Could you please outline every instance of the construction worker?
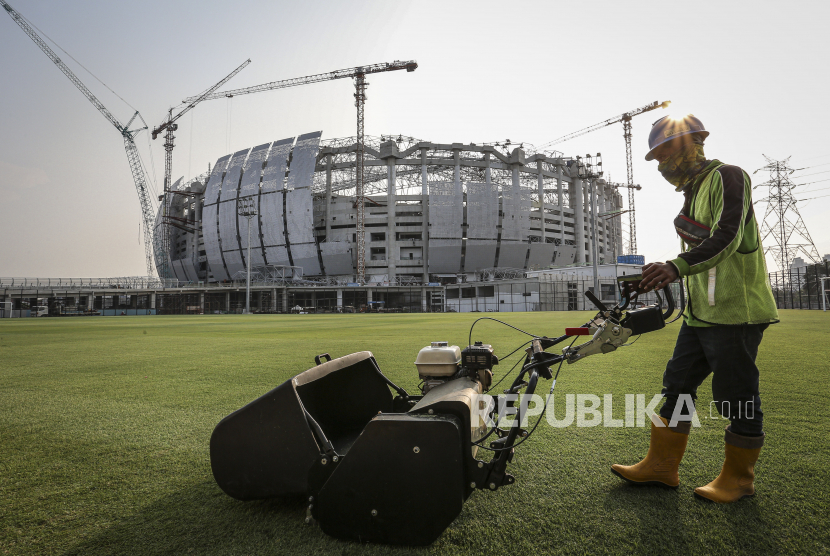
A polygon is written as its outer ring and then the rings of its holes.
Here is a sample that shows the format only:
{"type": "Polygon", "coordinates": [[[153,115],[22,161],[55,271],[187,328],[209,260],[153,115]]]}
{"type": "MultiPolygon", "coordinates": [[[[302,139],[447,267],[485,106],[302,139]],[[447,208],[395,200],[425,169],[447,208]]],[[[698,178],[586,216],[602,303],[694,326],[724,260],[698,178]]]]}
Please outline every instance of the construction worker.
{"type": "Polygon", "coordinates": [[[759,373],[755,360],[764,331],[771,323],[778,322],[778,315],[768,278],[764,255],[752,202],[750,177],[740,168],[705,158],[703,148],[708,133],[699,118],[689,115],[682,118],[665,117],[655,122],[650,133],[647,160],[658,160],[658,172],[686,199],[674,223],[684,252],[671,261],[646,264],[638,287],[641,292],[660,290],[679,278],[684,279],[688,295],[688,306],[672,357],[667,364],[663,379],[664,403],[657,416],[653,414],[649,452],[642,461],[632,466],[612,465],[612,472],[631,483],[662,485],[676,488],[679,484],[678,468],[687,445],[697,389],[706,377],[712,374],[713,403],[722,417],[730,420],[725,433],[725,461],[716,480],[694,490],[694,496],[721,503],[730,503],[754,494],[754,467],[764,442],[763,415],[759,393],[759,373]]]}

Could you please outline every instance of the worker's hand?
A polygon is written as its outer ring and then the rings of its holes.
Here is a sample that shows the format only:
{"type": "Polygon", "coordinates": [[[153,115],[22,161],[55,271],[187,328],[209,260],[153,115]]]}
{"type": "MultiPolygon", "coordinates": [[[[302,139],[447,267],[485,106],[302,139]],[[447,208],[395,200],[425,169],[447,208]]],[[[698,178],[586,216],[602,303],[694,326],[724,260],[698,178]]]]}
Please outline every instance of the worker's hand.
{"type": "Polygon", "coordinates": [[[639,290],[645,292],[662,289],[679,277],[676,268],[671,263],[664,263],[656,262],[647,264],[643,268],[643,277],[639,285],[639,290]]]}
{"type": "Polygon", "coordinates": [[[639,293],[643,293],[640,287],[641,280],[635,280],[633,281],[629,281],[627,282],[629,290],[629,294],[639,293]]]}

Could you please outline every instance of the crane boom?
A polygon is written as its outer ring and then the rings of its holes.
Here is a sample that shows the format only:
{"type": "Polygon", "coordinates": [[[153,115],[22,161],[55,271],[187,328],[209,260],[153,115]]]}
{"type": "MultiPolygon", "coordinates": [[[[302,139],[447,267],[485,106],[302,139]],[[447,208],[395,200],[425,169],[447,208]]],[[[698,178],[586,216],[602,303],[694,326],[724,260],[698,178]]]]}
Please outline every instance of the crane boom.
{"type": "Polygon", "coordinates": [[[355,193],[357,209],[356,237],[358,250],[357,257],[357,281],[361,283],[365,282],[365,217],[364,180],[365,153],[364,134],[364,106],[366,99],[366,75],[397,70],[415,71],[419,66],[415,60],[403,61],[397,60],[391,63],[381,63],[344,69],[302,77],[272,82],[255,86],[222,92],[215,92],[185,99],[182,103],[190,103],[196,101],[217,99],[292,87],[345,78],[355,78],[355,105],[357,109],[357,148],[355,166],[356,175],[355,182],[355,193]]]}
{"type": "MultiPolygon", "coordinates": [[[[364,75],[405,69],[409,72],[415,71],[418,66],[417,62],[411,61],[395,61],[391,63],[383,63],[337,70],[330,72],[272,82],[254,86],[222,92],[215,92],[206,96],[201,100],[211,100],[267,91],[315,83],[339,79],[356,77],[359,73],[364,75]]],[[[187,103],[200,97],[189,97],[182,102],[187,103]]]]}
{"type": "Polygon", "coordinates": [[[627,181],[629,208],[629,253],[635,254],[637,250],[635,206],[634,191],[641,188],[634,185],[633,176],[633,166],[631,142],[632,133],[631,126],[631,119],[635,116],[655,109],[668,107],[671,101],[656,101],[593,125],[563,136],[541,146],[541,150],[614,124],[623,122],[623,136],[625,141],[626,151],[627,181]]]}
{"type": "Polygon", "coordinates": [[[137,116],[141,117],[137,111],[125,127],[121,123],[66,65],[26,21],[23,17],[4,0],[0,0],[0,3],[10,16],[35,43],[96,108],[122,135],[128,160],[135,184],[141,206],[144,229],[145,258],[148,276],[152,275],[154,266],[153,257],[153,235],[154,213],[153,205],[148,190],[146,177],[134,139],[135,134],[147,127],[129,131],[129,126],[137,116]]]}
{"type": "Polygon", "coordinates": [[[596,124],[563,136],[543,145],[541,149],[549,147],[589,133],[608,126],[615,124],[638,115],[661,107],[665,108],[669,105],[670,101],[661,102],[655,101],[654,102],[596,124]]]}
{"type": "Polygon", "coordinates": [[[152,138],[154,139],[171,124],[176,121],[200,102],[207,99],[209,95],[226,83],[248,65],[252,62],[249,58],[224,78],[201,94],[183,102],[189,104],[175,116],[169,118],[152,131],[152,138]]]}
{"type": "MultiPolygon", "coordinates": [[[[178,126],[175,122],[183,115],[193,108],[207,96],[219,88],[252,62],[249,58],[224,78],[201,94],[197,96],[182,110],[174,116],[172,107],[168,112],[168,116],[166,120],[152,131],[152,139],[156,139],[161,132],[165,131],[165,141],[164,145],[165,151],[164,188],[163,199],[159,209],[163,212],[159,228],[155,238],[156,250],[169,255],[170,233],[167,209],[169,205],[167,196],[169,195],[172,182],[172,155],[175,138],[174,134],[178,126]]],[[[158,271],[160,278],[172,278],[169,267],[170,261],[169,256],[156,257],[159,266],[158,271]]]]}

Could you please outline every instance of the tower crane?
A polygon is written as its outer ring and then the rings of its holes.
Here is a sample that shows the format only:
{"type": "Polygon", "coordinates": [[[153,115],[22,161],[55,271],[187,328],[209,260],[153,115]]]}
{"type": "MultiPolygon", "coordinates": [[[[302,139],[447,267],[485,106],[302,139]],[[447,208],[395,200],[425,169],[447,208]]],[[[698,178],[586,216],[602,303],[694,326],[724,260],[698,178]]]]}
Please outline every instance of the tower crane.
{"type": "MultiPolygon", "coordinates": [[[[164,191],[160,208],[162,212],[161,227],[161,234],[154,237],[156,251],[165,255],[169,255],[170,247],[170,237],[167,211],[172,175],[172,153],[174,146],[174,133],[179,126],[175,122],[208,96],[223,85],[252,62],[248,59],[220,81],[201,94],[193,98],[189,102],[185,101],[187,106],[173,116],[173,107],[169,109],[167,119],[152,131],[152,140],[156,139],[160,133],[165,132],[165,158],[164,191]]],[[[169,261],[170,256],[163,256],[159,260],[159,276],[163,278],[170,278],[169,261]]]]}
{"type": "Polygon", "coordinates": [[[134,180],[140,203],[144,228],[144,234],[145,256],[148,276],[152,276],[154,267],[153,244],[154,210],[148,190],[147,181],[134,138],[140,131],[147,129],[147,126],[131,130],[130,127],[137,117],[144,122],[137,110],[125,126],[118,120],[63,62],[33,28],[27,23],[25,19],[4,0],[0,0],[0,4],[20,27],[96,108],[119,132],[122,136],[131,172],[134,180]]]}
{"type": "Polygon", "coordinates": [[[640,186],[635,186],[633,179],[633,173],[631,139],[632,138],[631,121],[633,117],[655,109],[668,107],[671,101],[658,102],[654,102],[569,134],[565,135],[546,144],[540,148],[543,149],[617,123],[622,122],[626,149],[627,177],[627,183],[623,186],[628,189],[629,213],[629,254],[636,254],[637,249],[636,236],[636,227],[634,193],[635,189],[640,189],[640,186]]]}
{"type": "Polygon", "coordinates": [[[364,136],[364,107],[366,99],[366,75],[399,70],[414,71],[419,66],[415,60],[409,61],[397,61],[350,68],[302,77],[272,82],[250,87],[221,92],[217,92],[185,99],[183,103],[232,97],[247,94],[274,90],[345,78],[353,78],[355,85],[355,103],[357,110],[356,194],[357,208],[357,220],[356,233],[358,245],[357,268],[357,278],[362,284],[365,280],[365,213],[364,182],[365,147],[364,136]]]}

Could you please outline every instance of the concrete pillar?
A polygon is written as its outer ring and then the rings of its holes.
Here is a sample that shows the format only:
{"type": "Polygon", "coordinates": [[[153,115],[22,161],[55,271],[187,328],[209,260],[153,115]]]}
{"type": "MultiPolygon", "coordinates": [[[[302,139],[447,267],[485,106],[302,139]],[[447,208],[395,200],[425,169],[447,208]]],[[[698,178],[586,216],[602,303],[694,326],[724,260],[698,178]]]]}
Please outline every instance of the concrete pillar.
{"type": "MultiPolygon", "coordinates": [[[[586,243],[590,243],[592,236],[590,213],[591,200],[590,199],[590,185],[588,181],[583,181],[582,184],[583,210],[585,226],[586,227],[585,234],[585,239],[586,243]]],[[[591,262],[591,252],[590,247],[585,248],[586,262],[591,262]]]]}
{"type": "Polygon", "coordinates": [[[598,181],[596,181],[594,186],[596,195],[596,205],[597,214],[596,218],[597,236],[599,258],[598,262],[600,262],[606,258],[607,249],[606,248],[606,242],[607,234],[605,233],[606,227],[606,222],[600,215],[604,213],[604,185],[598,181]]]}
{"type": "MultiPolygon", "coordinates": [[[[150,309],[156,309],[156,292],[152,292],[150,295],[150,309]]],[[[103,306],[103,298],[102,300],[102,308],[103,306]]]]}
{"type": "Polygon", "coordinates": [[[575,224],[574,229],[576,249],[576,253],[575,262],[581,265],[586,262],[585,249],[585,223],[583,182],[577,178],[572,178],[571,188],[574,202],[573,207],[575,224]]]}
{"type": "Polygon", "coordinates": [[[557,198],[560,216],[560,245],[565,245],[565,214],[563,196],[563,169],[562,165],[557,165],[557,198]]]}
{"type": "Polygon", "coordinates": [[[461,196],[463,192],[461,183],[460,172],[460,154],[461,150],[459,146],[459,148],[453,148],[454,170],[453,178],[454,188],[454,194],[461,196]]]}
{"type": "Polygon", "coordinates": [[[520,180],[519,171],[519,165],[513,164],[511,167],[511,195],[514,199],[514,207],[520,206],[521,192],[520,180]]]}
{"type": "MultiPolygon", "coordinates": [[[[609,240],[611,243],[611,253],[612,259],[617,253],[617,255],[621,253],[617,248],[617,241],[619,238],[619,234],[617,230],[618,220],[619,222],[623,216],[618,216],[609,220],[611,227],[609,240]]],[[[609,201],[608,205],[610,211],[617,211],[616,202],[616,195],[613,188],[609,188],[609,201]]]]}
{"type": "Polygon", "coordinates": [[[331,215],[332,183],[332,154],[328,153],[326,157],[326,180],[325,203],[324,215],[325,221],[325,225],[326,241],[330,241],[331,237],[331,215]]]}
{"type": "Polygon", "coordinates": [[[514,164],[512,166],[511,164],[512,190],[511,194],[520,200],[520,186],[519,165],[514,164]]]}
{"type": "Polygon", "coordinates": [[[336,292],[336,306],[342,309],[343,303],[343,290],[341,289],[337,289],[336,292]]]}
{"type": "Polygon", "coordinates": [[[399,251],[396,239],[396,228],[395,224],[396,216],[396,157],[390,157],[386,159],[387,167],[387,222],[386,245],[386,254],[388,274],[390,284],[394,284],[396,277],[396,261],[399,257],[399,251]]]}
{"type": "MultiPolygon", "coordinates": [[[[498,241],[500,227],[502,223],[500,199],[498,190],[498,186],[496,186],[496,205],[497,217],[496,221],[497,227],[495,233],[497,240],[497,251],[499,248],[500,241],[498,241]]],[[[490,188],[492,183],[492,170],[491,166],[492,160],[492,155],[488,151],[485,155],[485,182],[490,188]]]]}
{"type": "Polygon", "coordinates": [[[200,314],[205,314],[205,293],[206,292],[203,291],[199,292],[199,298],[200,314]]]}
{"type": "Polygon", "coordinates": [[[427,292],[425,287],[421,287],[421,306],[422,312],[426,312],[428,311],[427,302],[427,292]]]}
{"type": "MultiPolygon", "coordinates": [[[[462,204],[463,202],[463,189],[460,174],[460,160],[461,144],[453,144],[453,156],[454,162],[453,185],[454,193],[462,204]]],[[[461,236],[465,235],[462,230],[461,236]]]]}
{"type": "Polygon", "coordinates": [[[288,306],[288,295],[287,288],[283,286],[282,291],[282,312],[289,312],[290,308],[288,306]]]}
{"type": "MultiPolygon", "coordinates": [[[[512,194],[514,201],[514,207],[518,207],[521,206],[521,195],[520,168],[524,162],[511,164],[512,184],[512,194]]],[[[523,161],[523,154],[521,150],[516,148],[511,155],[511,162],[514,158],[523,161]]],[[[525,254],[527,251],[527,237],[520,238],[521,243],[525,249],[525,254]]],[[[524,262],[522,262],[522,267],[524,266],[524,262]]]]}
{"type": "Polygon", "coordinates": [[[230,312],[230,293],[229,291],[225,293],[225,311],[230,312]]]}
{"type": "Polygon", "coordinates": [[[270,308],[271,312],[276,312],[277,310],[277,290],[272,288],[271,293],[271,301],[270,308]]]}
{"type": "Polygon", "coordinates": [[[202,213],[202,202],[203,198],[201,194],[197,194],[193,197],[194,209],[194,217],[197,225],[201,225],[202,213]]]}
{"type": "Polygon", "coordinates": [[[422,189],[422,204],[423,232],[422,236],[423,242],[423,283],[429,283],[429,243],[428,239],[429,233],[429,199],[428,176],[426,160],[427,158],[427,148],[421,148],[421,167],[422,189]]]}
{"type": "Polygon", "coordinates": [[[540,222],[540,243],[546,243],[547,234],[546,230],[545,215],[544,190],[543,167],[543,160],[537,160],[537,187],[539,200],[540,222]]]}
{"type": "Polygon", "coordinates": [[[199,237],[201,237],[202,203],[202,195],[194,194],[191,198],[194,207],[191,215],[194,221],[193,227],[195,232],[188,237],[188,253],[190,254],[193,265],[196,270],[196,283],[200,282],[199,270],[200,266],[199,261],[199,237]]]}
{"type": "Polygon", "coordinates": [[[584,205],[586,221],[586,240],[588,243],[588,247],[586,251],[587,261],[593,263],[593,254],[594,250],[593,246],[593,242],[595,238],[595,231],[593,224],[593,216],[592,209],[594,201],[594,189],[592,184],[597,180],[585,180],[583,184],[585,191],[585,207],[584,205]]]}
{"type": "MultiPolygon", "coordinates": [[[[623,253],[622,247],[623,243],[623,230],[622,217],[617,219],[617,227],[618,253],[621,254],[623,253]]],[[[616,194],[616,205],[618,209],[623,209],[623,199],[621,194],[616,194]]]]}
{"type": "Polygon", "coordinates": [[[87,310],[91,311],[94,310],[94,301],[95,297],[93,291],[90,291],[87,297],[87,310]]]}
{"type": "Polygon", "coordinates": [[[373,292],[371,288],[367,288],[366,290],[367,296],[367,303],[373,301],[373,296],[372,294],[373,292]]]}
{"type": "MultiPolygon", "coordinates": [[[[612,236],[611,229],[613,218],[604,217],[600,220],[603,242],[602,244],[604,252],[603,257],[606,263],[613,263],[612,236]]],[[[612,188],[604,182],[599,186],[600,195],[598,199],[600,203],[599,214],[609,213],[612,210],[610,202],[609,193],[612,188]]]]}
{"type": "MultiPolygon", "coordinates": [[[[614,227],[612,238],[617,255],[622,254],[620,247],[621,239],[621,234],[620,223],[624,216],[620,216],[611,220],[614,227]]],[[[611,195],[611,203],[612,210],[621,210],[617,202],[617,194],[615,190],[612,190],[611,195]]]]}
{"type": "Polygon", "coordinates": [[[592,231],[591,256],[591,261],[593,264],[593,280],[594,286],[593,290],[596,296],[601,298],[599,284],[598,264],[600,259],[599,248],[599,242],[598,229],[599,229],[597,200],[598,196],[597,191],[597,179],[591,179],[589,182],[589,190],[591,201],[590,209],[591,213],[590,227],[592,231]]]}

